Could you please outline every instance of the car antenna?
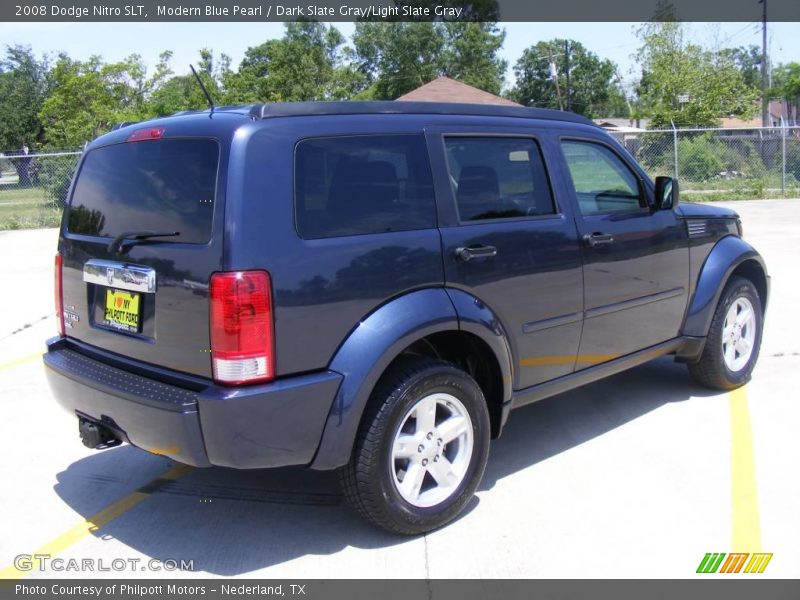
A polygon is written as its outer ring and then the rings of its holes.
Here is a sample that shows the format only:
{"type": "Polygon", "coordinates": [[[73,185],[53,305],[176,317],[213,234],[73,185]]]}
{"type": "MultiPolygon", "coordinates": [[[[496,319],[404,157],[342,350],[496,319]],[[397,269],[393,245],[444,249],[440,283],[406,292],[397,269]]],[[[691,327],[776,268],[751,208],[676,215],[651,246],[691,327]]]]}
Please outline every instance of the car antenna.
{"type": "Polygon", "coordinates": [[[198,74],[192,64],[189,64],[190,68],[192,72],[203,92],[207,100],[211,113],[213,113],[215,108],[214,104],[210,95],[198,74]]]}

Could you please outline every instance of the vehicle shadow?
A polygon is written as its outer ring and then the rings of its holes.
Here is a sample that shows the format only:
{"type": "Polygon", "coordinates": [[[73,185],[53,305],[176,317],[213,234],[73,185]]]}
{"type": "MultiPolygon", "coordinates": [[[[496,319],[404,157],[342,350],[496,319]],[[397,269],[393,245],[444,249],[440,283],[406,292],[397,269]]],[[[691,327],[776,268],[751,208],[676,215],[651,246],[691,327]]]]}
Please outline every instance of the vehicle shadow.
{"type": "Polygon", "coordinates": [[[499,439],[493,441],[489,461],[480,489],[490,489],[498,480],[579,445],[638,418],[666,404],[685,401],[693,397],[698,398],[714,396],[721,393],[701,387],[690,378],[685,365],[675,363],[671,357],[662,357],[633,369],[513,411],[499,439]]]}
{"type": "MultiPolygon", "coordinates": [[[[57,475],[56,494],[75,511],[87,518],[99,511],[98,496],[119,498],[139,489],[151,497],[100,529],[95,535],[116,540],[153,559],[193,560],[193,570],[224,576],[241,575],[306,556],[325,557],[349,547],[373,549],[416,543],[414,539],[396,537],[367,525],[342,500],[334,474],[293,468],[270,470],[246,471],[219,468],[195,469],[175,481],[157,480],[141,487],[148,477],[135,478],[129,474],[139,471],[145,474],[167,469],[174,462],[125,446],[95,453],[74,463],[57,475]],[[100,494],[97,486],[117,486],[100,494]],[[126,477],[115,476],[120,468],[128,472],[126,477]]],[[[667,404],[710,394],[690,382],[684,367],[663,359],[513,412],[502,437],[494,442],[481,490],[490,489],[501,479],[592,439],[667,404]]],[[[477,509],[478,498],[469,504],[468,512],[477,509]]]]}

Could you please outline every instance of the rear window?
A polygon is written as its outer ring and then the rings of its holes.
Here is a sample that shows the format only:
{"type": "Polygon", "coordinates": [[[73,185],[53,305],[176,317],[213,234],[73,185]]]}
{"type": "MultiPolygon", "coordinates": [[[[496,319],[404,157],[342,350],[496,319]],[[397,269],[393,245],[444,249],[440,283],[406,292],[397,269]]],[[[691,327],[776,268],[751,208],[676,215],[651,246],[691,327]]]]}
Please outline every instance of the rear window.
{"type": "Polygon", "coordinates": [[[167,239],[171,242],[190,243],[207,243],[211,236],[219,151],[216,141],[200,139],[175,139],[123,143],[92,150],[87,154],[76,181],[69,211],[67,228],[70,233],[114,237],[126,232],[153,231],[175,231],[181,234],[177,237],[167,239]]]}
{"type": "Polygon", "coordinates": [[[314,239],[353,235],[434,228],[436,224],[432,179],[425,142],[422,135],[372,135],[308,139],[297,144],[295,160],[295,207],[297,231],[305,239],[314,239]]]}

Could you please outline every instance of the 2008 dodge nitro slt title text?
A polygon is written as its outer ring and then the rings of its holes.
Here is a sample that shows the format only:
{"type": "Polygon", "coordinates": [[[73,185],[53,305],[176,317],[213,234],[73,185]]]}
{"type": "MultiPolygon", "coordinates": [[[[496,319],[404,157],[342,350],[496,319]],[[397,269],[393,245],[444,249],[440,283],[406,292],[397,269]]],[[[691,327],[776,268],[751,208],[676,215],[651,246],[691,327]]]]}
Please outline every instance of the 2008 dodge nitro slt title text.
{"type": "MultiPolygon", "coordinates": [[[[385,6],[381,5],[353,6],[343,4],[336,7],[316,4],[296,5],[269,4],[265,5],[225,5],[209,4],[201,6],[187,6],[179,5],[156,5],[154,18],[197,17],[207,17],[234,18],[262,20],[311,17],[316,18],[380,19],[401,17],[416,18],[428,18],[443,17],[459,19],[463,12],[463,7],[441,6],[385,6]]],[[[126,17],[136,20],[146,20],[152,16],[145,5],[128,5],[116,6],[101,4],[90,6],[70,6],[51,4],[15,4],[15,16],[25,18],[56,18],[73,20],[90,19],[98,17],[126,17]]]]}

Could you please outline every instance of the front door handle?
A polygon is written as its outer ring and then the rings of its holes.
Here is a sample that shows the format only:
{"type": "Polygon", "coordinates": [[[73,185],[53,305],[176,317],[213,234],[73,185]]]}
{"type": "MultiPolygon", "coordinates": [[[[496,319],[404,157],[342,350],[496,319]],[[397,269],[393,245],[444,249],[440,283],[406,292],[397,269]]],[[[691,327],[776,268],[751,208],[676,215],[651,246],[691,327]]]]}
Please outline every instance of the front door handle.
{"type": "Polygon", "coordinates": [[[605,234],[597,232],[590,234],[585,234],[582,238],[585,244],[592,248],[607,246],[613,244],[614,239],[612,234],[605,234]]]}
{"type": "Polygon", "coordinates": [[[463,247],[457,247],[454,252],[455,258],[463,262],[468,262],[474,258],[485,258],[497,256],[497,248],[493,246],[483,245],[477,245],[479,246],[463,247]]]}

